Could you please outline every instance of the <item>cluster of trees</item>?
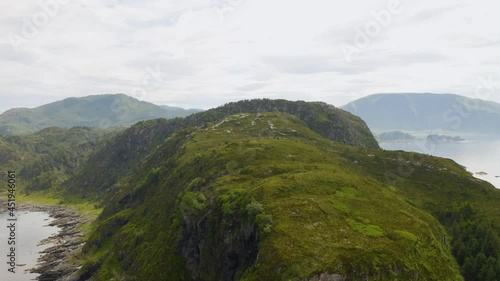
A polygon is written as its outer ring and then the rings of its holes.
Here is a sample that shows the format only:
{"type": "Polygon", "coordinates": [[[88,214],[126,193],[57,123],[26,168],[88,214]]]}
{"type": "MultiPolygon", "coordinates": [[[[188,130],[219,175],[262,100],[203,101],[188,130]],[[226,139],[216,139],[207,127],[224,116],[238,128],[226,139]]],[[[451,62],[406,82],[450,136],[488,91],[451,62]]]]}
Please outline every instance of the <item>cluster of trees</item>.
{"type": "Polygon", "coordinates": [[[64,128],[50,127],[29,135],[17,136],[0,136],[0,168],[18,171],[26,192],[52,188],[60,184],[81,165],[88,159],[89,155],[102,146],[107,138],[114,135],[114,131],[101,129],[81,127],[76,127],[69,129],[64,128]]]}
{"type": "Polygon", "coordinates": [[[453,238],[451,243],[453,253],[461,267],[462,274],[467,281],[496,281],[500,280],[500,232],[493,222],[468,203],[465,203],[454,207],[439,215],[440,219],[448,229],[453,238]]]}

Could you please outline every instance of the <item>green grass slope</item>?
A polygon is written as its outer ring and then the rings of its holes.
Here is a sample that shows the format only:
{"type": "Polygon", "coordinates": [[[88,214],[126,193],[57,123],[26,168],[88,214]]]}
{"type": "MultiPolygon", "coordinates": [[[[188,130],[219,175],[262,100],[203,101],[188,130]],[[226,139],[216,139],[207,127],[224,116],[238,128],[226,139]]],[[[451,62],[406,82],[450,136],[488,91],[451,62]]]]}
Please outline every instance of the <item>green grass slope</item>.
{"type": "Polygon", "coordinates": [[[210,122],[218,121],[222,123],[225,117],[235,113],[258,113],[266,110],[281,111],[294,115],[304,122],[304,125],[319,134],[334,141],[360,147],[378,148],[378,144],[366,125],[360,118],[342,110],[337,109],[324,103],[294,102],[283,100],[261,100],[258,99],[227,104],[220,107],[191,115],[185,118],[177,118],[168,120],[160,119],[141,122],[122,132],[105,147],[90,156],[89,161],[85,164],[65,183],[66,188],[70,193],[79,195],[83,197],[98,197],[107,196],[107,190],[120,178],[139,169],[145,157],[167,138],[176,132],[187,128],[205,126],[210,122]]]}
{"type": "MultiPolygon", "coordinates": [[[[392,152],[350,146],[331,141],[311,130],[307,123],[292,115],[276,112],[265,112],[257,114],[242,113],[228,116],[201,127],[193,127],[174,133],[166,140],[155,145],[152,151],[133,172],[119,178],[105,191],[110,197],[94,231],[84,248],[85,265],[81,270],[81,279],[112,280],[311,280],[321,274],[329,274],[331,278],[343,276],[350,280],[463,280],[459,266],[452,253],[455,248],[448,241],[453,239],[435,214],[445,213],[458,203],[468,202],[490,217],[495,227],[500,221],[498,210],[500,195],[491,185],[474,179],[458,165],[450,160],[412,153],[392,152]]],[[[131,130],[139,130],[144,123],[131,130]]]]}
{"type": "Polygon", "coordinates": [[[312,102],[279,100],[261,99],[253,99],[230,103],[220,107],[186,117],[186,121],[191,125],[199,125],[208,122],[218,120],[227,115],[239,113],[280,112],[282,112],[296,116],[301,120],[313,131],[324,137],[334,141],[358,147],[380,148],[365,122],[359,117],[348,112],[322,102],[312,102]]]}

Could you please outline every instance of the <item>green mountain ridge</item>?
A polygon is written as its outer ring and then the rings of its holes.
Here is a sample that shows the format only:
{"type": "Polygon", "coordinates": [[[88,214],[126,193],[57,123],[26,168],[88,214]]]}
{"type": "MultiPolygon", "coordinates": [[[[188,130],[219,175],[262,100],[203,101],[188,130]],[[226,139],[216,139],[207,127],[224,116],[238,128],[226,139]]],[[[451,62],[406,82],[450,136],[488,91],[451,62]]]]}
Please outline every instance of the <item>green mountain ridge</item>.
{"type": "Polygon", "coordinates": [[[34,134],[18,137],[0,137],[0,157],[19,164],[20,182],[28,182],[23,192],[38,193],[44,189],[56,194],[65,202],[91,202],[102,206],[103,210],[90,233],[79,257],[84,266],[72,277],[78,280],[228,280],[305,280],[497,280],[500,275],[500,192],[488,183],[475,178],[452,160],[409,152],[381,150],[363,119],[327,104],[264,99],[236,102],[181,118],[142,121],[124,130],[103,132],[100,138],[82,138],[82,150],[73,150],[75,136],[93,129],[83,128],[64,129],[50,128],[34,134]],[[59,172],[64,180],[45,185],[32,185],[43,173],[59,172]],[[37,172],[43,157],[58,159],[42,173],[37,172]],[[30,165],[23,167],[21,157],[31,157],[30,165]],[[59,154],[71,156],[76,160],[65,162],[59,154]]]}
{"type": "Polygon", "coordinates": [[[185,110],[181,108],[164,106],[158,106],[154,104],[138,100],[134,98],[121,94],[113,95],[97,95],[80,98],[69,98],[32,109],[24,108],[19,108],[8,110],[0,115],[0,134],[16,135],[35,132],[48,127],[71,127],[80,126],[106,128],[111,127],[129,126],[139,121],[160,118],[167,118],[184,117],[193,113],[201,111],[195,109],[185,110]]]}
{"type": "MultiPolygon", "coordinates": [[[[313,132],[294,116],[277,112],[257,114],[239,113],[197,128],[189,128],[175,133],[153,151],[137,170],[122,178],[107,189],[111,197],[99,219],[99,225],[83,249],[89,260],[82,270],[83,275],[105,280],[118,274],[122,278],[166,280],[310,280],[323,273],[333,278],[394,280],[462,280],[458,264],[453,257],[446,230],[432,214],[453,208],[454,204],[465,201],[480,205],[481,209],[499,221],[497,209],[500,197],[498,191],[488,184],[474,179],[454,161],[412,153],[388,152],[377,149],[358,148],[333,142],[313,132]],[[396,172],[405,160],[418,158],[423,164],[416,165],[414,173],[407,177],[401,177],[393,186],[386,181],[387,172],[396,172]]],[[[148,124],[138,124],[132,132],[148,124]]]]}
{"type": "Polygon", "coordinates": [[[452,131],[496,135],[500,133],[500,104],[494,102],[468,98],[463,96],[448,94],[414,93],[407,93],[403,94],[376,94],[361,98],[346,105],[341,108],[359,116],[366,121],[371,130],[379,132],[400,130],[407,131],[452,131]]]}
{"type": "Polygon", "coordinates": [[[122,137],[115,138],[112,143],[91,158],[86,165],[65,183],[66,189],[73,191],[87,190],[79,193],[87,196],[93,192],[105,190],[121,177],[123,173],[132,171],[139,166],[138,161],[153,151],[162,141],[178,131],[192,127],[205,126],[209,122],[218,120],[223,121],[225,117],[234,113],[248,112],[255,113],[270,110],[284,111],[296,116],[303,120],[309,128],[321,135],[336,141],[362,147],[379,148],[378,144],[366,125],[361,119],[349,113],[322,103],[309,103],[300,101],[294,102],[283,100],[254,100],[229,103],[220,107],[191,115],[185,118],[178,118],[169,120],[161,119],[141,122],[122,133],[122,137]],[[103,160],[102,155],[108,155],[103,160]]]}

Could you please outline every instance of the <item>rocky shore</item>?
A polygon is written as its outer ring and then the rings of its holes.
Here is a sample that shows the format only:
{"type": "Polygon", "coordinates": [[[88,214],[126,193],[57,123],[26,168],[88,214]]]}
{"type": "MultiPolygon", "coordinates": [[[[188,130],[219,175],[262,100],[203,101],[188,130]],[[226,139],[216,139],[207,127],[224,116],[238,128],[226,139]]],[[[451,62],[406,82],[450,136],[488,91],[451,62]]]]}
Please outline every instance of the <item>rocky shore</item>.
{"type": "Polygon", "coordinates": [[[84,244],[83,235],[79,230],[79,225],[89,221],[73,211],[59,206],[45,205],[35,205],[24,205],[19,208],[20,211],[41,212],[48,213],[54,220],[48,225],[59,227],[61,231],[42,241],[42,243],[49,243],[53,245],[42,252],[42,256],[38,259],[40,263],[38,267],[30,270],[31,272],[40,274],[36,279],[42,281],[70,281],[77,280],[77,276],[76,272],[81,266],[77,263],[78,259],[74,258],[79,252],[84,244]]]}

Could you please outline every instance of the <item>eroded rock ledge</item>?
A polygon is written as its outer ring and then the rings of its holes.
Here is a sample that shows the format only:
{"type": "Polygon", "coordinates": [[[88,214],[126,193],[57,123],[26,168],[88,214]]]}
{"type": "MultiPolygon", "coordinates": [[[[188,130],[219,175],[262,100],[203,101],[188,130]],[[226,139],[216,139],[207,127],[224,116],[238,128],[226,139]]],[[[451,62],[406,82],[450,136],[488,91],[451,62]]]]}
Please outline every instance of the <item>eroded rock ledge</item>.
{"type": "Polygon", "coordinates": [[[69,281],[76,280],[76,271],[81,267],[78,263],[78,259],[72,257],[79,253],[84,243],[83,235],[79,230],[79,225],[89,221],[73,211],[60,206],[42,205],[23,205],[19,210],[34,212],[43,212],[47,213],[55,220],[48,225],[52,226],[56,226],[60,228],[59,232],[42,241],[42,243],[50,243],[55,245],[44,250],[41,257],[39,258],[40,264],[38,267],[30,270],[31,272],[41,274],[36,279],[42,281],[69,281]]]}

